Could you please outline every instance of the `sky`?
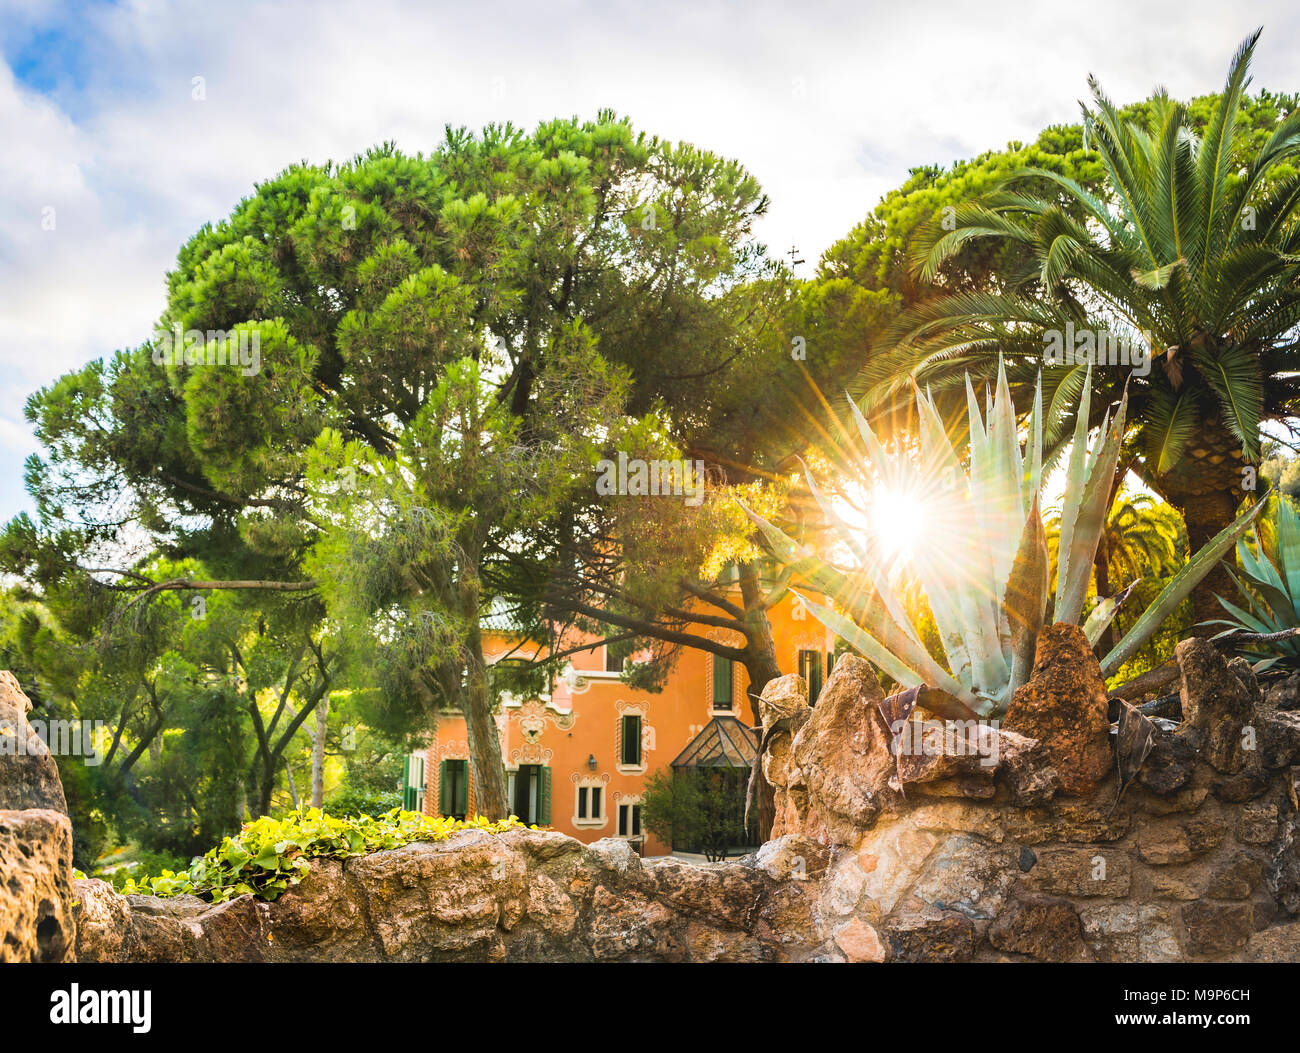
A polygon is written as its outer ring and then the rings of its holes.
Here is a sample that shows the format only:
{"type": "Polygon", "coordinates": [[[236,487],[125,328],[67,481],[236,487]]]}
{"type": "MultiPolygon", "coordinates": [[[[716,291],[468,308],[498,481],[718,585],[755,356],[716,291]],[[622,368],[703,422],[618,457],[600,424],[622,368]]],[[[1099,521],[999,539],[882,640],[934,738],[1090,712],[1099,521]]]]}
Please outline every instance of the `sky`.
{"type": "Polygon", "coordinates": [[[1105,0],[845,2],[627,2],[623,0],[471,3],[415,2],[49,2],[0,0],[0,378],[0,522],[32,506],[22,487],[23,462],[38,446],[22,414],[27,395],[86,362],[147,340],[163,306],[166,276],[180,247],[203,223],[222,219],[258,183],[297,161],[343,160],[388,139],[410,152],[433,149],[447,125],[475,127],[508,120],[528,128],[547,118],[617,110],[648,132],[735,157],[758,177],[772,201],[758,234],[779,255],[797,245],[805,273],[917,165],[942,164],[1035,137],[1046,125],[1075,121],[1090,72],[1119,103],[1145,97],[1157,84],[1184,98],[1219,90],[1237,43],[1260,24],[1265,28],[1254,66],[1254,86],[1294,92],[1300,85],[1300,8],[1293,1],[1105,0]]]}

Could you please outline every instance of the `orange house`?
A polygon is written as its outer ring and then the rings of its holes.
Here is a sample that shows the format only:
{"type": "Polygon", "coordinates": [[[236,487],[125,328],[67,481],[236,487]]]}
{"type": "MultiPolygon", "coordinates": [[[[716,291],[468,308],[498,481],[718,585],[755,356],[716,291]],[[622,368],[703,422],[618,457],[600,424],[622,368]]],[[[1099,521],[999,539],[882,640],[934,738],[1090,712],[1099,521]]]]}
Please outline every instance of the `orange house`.
{"type": "MultiPolygon", "coordinates": [[[[742,665],[696,649],[683,649],[662,692],[653,693],[628,687],[620,679],[619,663],[606,655],[605,646],[595,641],[591,649],[570,655],[568,667],[552,681],[549,694],[525,698],[504,697],[496,719],[513,812],[528,823],[559,830],[587,843],[607,836],[628,840],[644,855],[662,855],[674,850],[642,827],[640,806],[646,781],[657,770],[707,757],[725,766],[748,769],[755,751],[748,677],[742,665]]],[[[427,750],[407,758],[406,806],[435,816],[475,814],[465,719],[451,712],[442,718],[427,750]]],[[[816,694],[832,662],[833,636],[789,596],[768,612],[781,670],[802,672],[816,694]]],[[[504,619],[495,615],[486,621],[485,655],[490,663],[521,652],[504,619]]],[[[720,629],[708,630],[718,642],[736,643],[736,634],[720,629]]],[[[581,644],[580,638],[565,642],[566,649],[581,644]]]]}

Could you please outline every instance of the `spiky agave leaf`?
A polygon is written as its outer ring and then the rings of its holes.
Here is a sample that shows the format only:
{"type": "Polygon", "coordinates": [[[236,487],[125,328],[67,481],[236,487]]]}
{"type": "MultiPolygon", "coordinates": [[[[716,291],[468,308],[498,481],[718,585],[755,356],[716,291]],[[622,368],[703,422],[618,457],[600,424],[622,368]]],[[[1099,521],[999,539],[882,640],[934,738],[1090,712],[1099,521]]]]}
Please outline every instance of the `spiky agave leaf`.
{"type": "MultiPolygon", "coordinates": [[[[1078,497],[1077,503],[1067,502],[1063,511],[1061,555],[1057,557],[1068,568],[1059,577],[1055,620],[1076,624],[1081,616],[1089,585],[1096,552],[1109,512],[1125,422],[1127,395],[1126,391],[1113,418],[1103,423],[1103,438],[1092,455],[1087,459],[1085,476],[1073,491],[1078,497]],[[1066,517],[1070,518],[1068,549],[1066,545],[1066,517]]],[[[1076,464],[1072,456],[1071,469],[1076,464]]]]}
{"type": "Polygon", "coordinates": [[[1005,589],[1005,604],[1012,635],[1012,671],[1009,692],[1027,681],[1034,659],[1037,637],[1044,623],[1049,595],[1050,560],[1046,537],[1038,507],[1038,498],[1035,494],[1022,534],[1020,547],[1005,589]]]}
{"type": "Polygon", "coordinates": [[[1127,658],[1137,651],[1222,557],[1246,532],[1264,507],[1268,497],[1266,493],[1254,506],[1226,527],[1189,559],[1188,563],[1175,574],[1163,590],[1123,637],[1101,661],[1102,673],[1111,676],[1127,658]]]}
{"type": "MultiPolygon", "coordinates": [[[[1229,568],[1228,572],[1245,603],[1244,609],[1222,596],[1216,597],[1230,617],[1213,621],[1206,624],[1228,626],[1219,636],[1225,636],[1244,631],[1263,634],[1271,634],[1300,626],[1300,614],[1296,594],[1291,591],[1290,582],[1296,565],[1300,563],[1300,519],[1291,503],[1279,494],[1273,514],[1276,538],[1276,564],[1261,544],[1258,530],[1253,530],[1256,553],[1242,539],[1235,548],[1242,568],[1240,577],[1229,568]]],[[[1276,656],[1258,669],[1271,665],[1285,656],[1300,655],[1300,641],[1288,639],[1257,646],[1276,652],[1276,656]]]]}
{"type": "Polygon", "coordinates": [[[1135,580],[1114,596],[1102,598],[1090,612],[1083,628],[1089,645],[1095,647],[1106,629],[1111,623],[1123,603],[1139,583],[1135,580]]]}
{"type": "Polygon", "coordinates": [[[966,705],[972,717],[991,715],[993,705],[987,700],[981,699],[959,684],[922,649],[923,658],[918,661],[916,655],[906,661],[892,649],[834,609],[815,602],[792,590],[807,610],[833,632],[875,663],[896,681],[905,686],[928,686],[939,689],[966,705]]]}

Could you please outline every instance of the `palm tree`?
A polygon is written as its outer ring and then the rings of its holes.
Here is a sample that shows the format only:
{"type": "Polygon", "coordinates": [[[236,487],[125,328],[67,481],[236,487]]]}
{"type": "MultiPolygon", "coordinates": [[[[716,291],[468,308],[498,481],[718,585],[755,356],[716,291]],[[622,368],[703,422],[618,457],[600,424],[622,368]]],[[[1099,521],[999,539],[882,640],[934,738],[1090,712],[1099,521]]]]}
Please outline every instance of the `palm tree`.
{"type": "Polygon", "coordinates": [[[1171,572],[1186,556],[1180,521],[1168,506],[1147,494],[1121,493],[1109,514],[1103,530],[1095,572],[1096,591],[1099,596],[1111,596],[1110,581],[1130,581],[1149,575],[1160,576],[1171,572]]]}
{"type": "MultiPolygon", "coordinates": [[[[997,289],[945,294],[903,316],[864,370],[867,408],[886,413],[917,378],[941,391],[967,371],[991,374],[1001,350],[1016,381],[1028,385],[1042,369],[1044,397],[1060,430],[1065,407],[1074,403],[1088,367],[1086,353],[1052,365],[1043,351],[1057,335],[1090,333],[1097,342],[1132,341],[1149,353],[1146,371],[1113,364],[1093,366],[1096,416],[1128,386],[1133,427],[1126,448],[1138,477],[1182,513],[1193,552],[1233,520],[1251,476],[1242,469],[1258,463],[1260,421],[1294,415],[1300,407],[1298,332],[1300,310],[1300,108],[1283,117],[1263,146],[1250,157],[1236,125],[1258,31],[1235,54],[1219,105],[1199,134],[1184,107],[1159,91],[1148,104],[1146,123],[1124,120],[1090,77],[1093,107],[1083,106],[1085,139],[1098,154],[1106,176],[1096,194],[1064,175],[1025,169],[992,195],[956,209],[950,221],[920,238],[912,261],[922,279],[933,281],[945,261],[975,239],[994,239],[1017,248],[1023,265],[997,276],[997,289]]],[[[1198,621],[1217,616],[1216,592],[1227,594],[1232,585],[1221,571],[1206,578],[1192,597],[1198,621]]]]}
{"type": "MultiPolygon", "coordinates": [[[[1128,585],[1147,577],[1165,577],[1175,572],[1187,559],[1186,537],[1180,518],[1170,506],[1149,495],[1125,490],[1115,496],[1105,523],[1094,558],[1093,585],[1096,597],[1108,597],[1128,585]]],[[[1045,521],[1051,575],[1055,574],[1060,534],[1059,513],[1049,513],[1045,521]]],[[[1100,651],[1114,646],[1112,636],[1108,631],[1098,646],[1100,651]]]]}

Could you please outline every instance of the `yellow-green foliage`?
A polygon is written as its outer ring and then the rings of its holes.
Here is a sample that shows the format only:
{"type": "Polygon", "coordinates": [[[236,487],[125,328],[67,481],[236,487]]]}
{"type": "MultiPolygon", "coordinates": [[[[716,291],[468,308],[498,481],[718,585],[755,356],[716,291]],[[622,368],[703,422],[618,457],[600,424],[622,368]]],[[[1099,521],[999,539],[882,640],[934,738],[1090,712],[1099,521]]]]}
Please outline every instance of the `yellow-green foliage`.
{"type": "Polygon", "coordinates": [[[334,818],[314,808],[281,818],[263,817],[244,825],[237,836],[224,838],[220,846],[193,860],[188,870],[178,873],[163,869],[159,875],[127,881],[122,892],[167,897],[193,893],[220,903],[247,892],[266,900],[275,900],[282,892],[300,882],[308,871],[310,858],[345,858],[422,841],[443,841],[459,830],[472,829],[495,834],[524,826],[514,815],[504,820],[435,818],[395,808],[376,817],[334,818]]]}

